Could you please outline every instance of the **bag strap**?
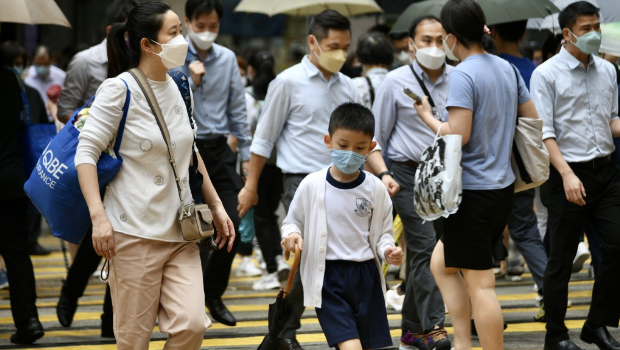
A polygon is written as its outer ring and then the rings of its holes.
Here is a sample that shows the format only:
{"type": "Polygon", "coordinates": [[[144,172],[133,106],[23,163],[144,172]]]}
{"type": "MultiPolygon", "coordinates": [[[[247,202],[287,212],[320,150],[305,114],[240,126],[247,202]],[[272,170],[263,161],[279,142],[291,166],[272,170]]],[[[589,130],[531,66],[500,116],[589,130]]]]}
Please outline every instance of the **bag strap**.
{"type": "Polygon", "coordinates": [[[414,76],[418,82],[424,93],[428,98],[429,103],[433,109],[437,108],[432,98],[430,93],[426,87],[423,81],[418,75],[415,71],[413,67],[413,64],[410,64],[409,66],[414,76]]]}
{"type": "Polygon", "coordinates": [[[164,119],[160,108],[151,86],[143,72],[138,68],[132,68],[129,72],[137,82],[145,96],[152,111],[162,134],[168,150],[169,157],[169,161],[173,170],[178,191],[181,209],[185,215],[184,203],[182,196],[182,188],[170,139],[170,134],[164,119]]]}
{"type": "Polygon", "coordinates": [[[13,69],[10,70],[15,74],[15,76],[20,86],[21,97],[22,101],[22,107],[21,118],[22,122],[26,125],[30,125],[32,124],[31,120],[31,116],[29,104],[25,88],[25,85],[20,75],[13,69]]]}
{"type": "MultiPolygon", "coordinates": [[[[126,120],[128,112],[131,96],[130,90],[127,83],[123,78],[119,78],[125,85],[127,89],[126,95],[126,99],[123,108],[123,115],[118,128],[116,140],[114,146],[114,150],[115,154],[119,155],[119,152],[124,132],[126,120]]],[[[95,97],[94,95],[86,104],[83,108],[90,104],[95,97]]]]}
{"type": "MultiPolygon", "coordinates": [[[[523,160],[520,154],[517,146],[513,136],[513,146],[512,148],[515,161],[517,164],[518,170],[522,180],[526,183],[533,183],[531,177],[527,171],[523,160]]],[[[516,79],[517,92],[517,96],[516,100],[517,108],[518,110],[519,94],[520,85],[519,82],[519,74],[515,66],[508,62],[514,70],[516,79]]],[[[516,127],[519,123],[519,117],[517,113],[516,123],[516,127]]]]}
{"type": "Polygon", "coordinates": [[[365,78],[368,84],[369,88],[370,98],[371,106],[374,105],[375,95],[375,90],[372,84],[371,80],[367,75],[365,78]]]}

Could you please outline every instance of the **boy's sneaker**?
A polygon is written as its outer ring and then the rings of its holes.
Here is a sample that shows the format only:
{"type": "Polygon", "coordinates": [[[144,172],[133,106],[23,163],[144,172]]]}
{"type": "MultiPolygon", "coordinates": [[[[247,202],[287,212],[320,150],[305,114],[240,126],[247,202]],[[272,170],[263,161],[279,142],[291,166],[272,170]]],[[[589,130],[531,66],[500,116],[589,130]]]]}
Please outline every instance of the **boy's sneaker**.
{"type": "Polygon", "coordinates": [[[283,255],[278,255],[274,258],[276,259],[278,276],[279,280],[282,281],[288,279],[291,268],[287,263],[282,256],[283,255]]]}
{"type": "Polygon", "coordinates": [[[262,270],[258,269],[254,264],[250,257],[246,256],[247,257],[243,257],[236,270],[236,275],[239,277],[249,277],[258,276],[262,275],[262,270]]]}
{"type": "Polygon", "coordinates": [[[9,286],[8,277],[7,271],[4,269],[0,269],[0,289],[4,289],[8,287],[9,286]]]}
{"type": "Polygon", "coordinates": [[[397,285],[389,289],[386,293],[386,301],[388,308],[391,308],[397,311],[401,311],[402,309],[405,295],[401,295],[398,293],[398,289],[399,285],[397,285]]]}
{"type": "Polygon", "coordinates": [[[281,287],[280,283],[278,279],[278,272],[274,272],[265,274],[257,281],[253,284],[252,289],[258,291],[262,291],[274,289],[277,289],[281,287]]]}
{"type": "Polygon", "coordinates": [[[428,350],[451,350],[451,343],[448,337],[447,331],[443,328],[436,327],[436,328],[432,330],[427,334],[428,350]]]}
{"type": "Polygon", "coordinates": [[[426,334],[420,333],[415,333],[408,331],[402,333],[401,340],[399,350],[416,350],[414,349],[423,350],[429,350],[428,343],[428,339],[426,334]]]}

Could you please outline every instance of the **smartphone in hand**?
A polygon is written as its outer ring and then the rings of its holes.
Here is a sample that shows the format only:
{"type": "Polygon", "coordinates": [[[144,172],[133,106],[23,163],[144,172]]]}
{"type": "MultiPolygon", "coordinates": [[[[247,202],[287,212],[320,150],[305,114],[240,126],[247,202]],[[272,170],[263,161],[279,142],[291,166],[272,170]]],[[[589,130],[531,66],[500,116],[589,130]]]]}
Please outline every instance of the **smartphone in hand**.
{"type": "Polygon", "coordinates": [[[421,104],[422,102],[421,98],[417,95],[407,87],[404,87],[404,88],[403,92],[408,96],[414,100],[416,104],[421,104]]]}

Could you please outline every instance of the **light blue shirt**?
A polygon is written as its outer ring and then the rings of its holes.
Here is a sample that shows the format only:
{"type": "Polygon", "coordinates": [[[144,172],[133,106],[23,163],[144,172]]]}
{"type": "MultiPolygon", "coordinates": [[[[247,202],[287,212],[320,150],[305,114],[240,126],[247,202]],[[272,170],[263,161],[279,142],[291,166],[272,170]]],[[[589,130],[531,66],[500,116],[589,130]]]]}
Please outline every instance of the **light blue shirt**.
{"type": "Polygon", "coordinates": [[[468,143],[462,147],[463,189],[472,190],[488,190],[503,189],[514,182],[515,178],[511,165],[511,155],[517,115],[517,106],[530,101],[530,96],[522,78],[516,71],[515,67],[503,59],[493,55],[483,54],[468,57],[456,67],[450,76],[449,90],[447,106],[465,108],[473,111],[471,135],[468,143]]]}
{"type": "MultiPolygon", "coordinates": [[[[190,77],[188,65],[194,60],[186,60],[186,65],[172,70],[180,70],[188,77],[194,98],[194,116],[197,126],[197,140],[204,140],[212,139],[230,134],[234,135],[239,141],[240,154],[243,161],[249,160],[249,147],[251,143],[251,136],[247,122],[247,114],[245,104],[245,91],[234,52],[224,47],[214,43],[210,52],[203,62],[205,66],[206,74],[202,76],[200,86],[196,86],[190,77]]],[[[188,57],[198,56],[188,37],[185,38],[189,43],[188,57]]]]}
{"type": "MultiPolygon", "coordinates": [[[[375,117],[375,138],[377,142],[387,149],[387,155],[390,160],[401,162],[412,160],[419,163],[423,151],[433,142],[435,135],[421,119],[414,108],[414,101],[403,92],[404,87],[408,87],[419,96],[425,95],[409,66],[404,65],[388,73],[376,93],[375,102],[372,110],[375,117]]],[[[434,84],[429,79],[427,75],[415,61],[412,66],[424,83],[432,97],[438,111],[443,114],[445,110],[448,91],[448,78],[454,67],[446,65],[443,73],[434,84]]]]}
{"type": "Polygon", "coordinates": [[[282,72],[270,83],[263,108],[250,150],[254,153],[263,157],[269,158],[275,143],[277,151],[277,165],[283,173],[300,174],[306,174],[314,172],[331,165],[331,154],[324,142],[324,135],[328,133],[329,120],[332,111],[342,103],[356,101],[356,90],[350,78],[340,73],[332,74],[328,82],[317,67],[312,64],[306,55],[300,63],[282,72]]]}
{"type": "Polygon", "coordinates": [[[611,154],[615,150],[610,127],[611,120],[618,118],[618,88],[615,68],[611,63],[592,55],[587,72],[582,63],[562,47],[560,53],[543,63],[534,71],[530,85],[533,100],[539,116],[543,121],[543,139],[555,138],[564,159],[568,162],[583,162],[611,154]]]}

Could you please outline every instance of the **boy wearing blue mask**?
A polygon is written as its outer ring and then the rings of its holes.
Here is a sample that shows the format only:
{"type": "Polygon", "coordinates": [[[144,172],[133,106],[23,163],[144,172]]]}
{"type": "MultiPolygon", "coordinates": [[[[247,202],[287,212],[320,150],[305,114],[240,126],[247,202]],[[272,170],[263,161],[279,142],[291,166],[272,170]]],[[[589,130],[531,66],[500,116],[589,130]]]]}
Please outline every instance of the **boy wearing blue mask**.
{"type": "Polygon", "coordinates": [[[381,180],[360,169],[368,155],[377,144],[372,140],[374,135],[374,116],[370,110],[358,103],[345,103],[335,109],[330,118],[329,133],[323,140],[332,153],[333,166],[308,175],[301,183],[294,197],[282,227],[282,245],[287,256],[297,245],[304,253],[301,258],[301,278],[304,289],[304,306],[314,307],[330,347],[338,346],[342,350],[379,348],[392,345],[385,304],[385,282],[380,270],[380,259],[394,265],[400,265],[403,258],[402,250],[394,246],[392,219],[392,204],[388,193],[381,180]]]}

